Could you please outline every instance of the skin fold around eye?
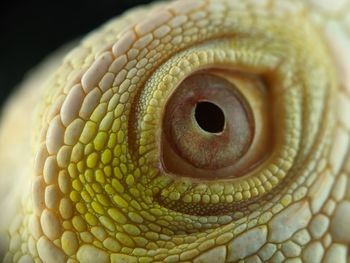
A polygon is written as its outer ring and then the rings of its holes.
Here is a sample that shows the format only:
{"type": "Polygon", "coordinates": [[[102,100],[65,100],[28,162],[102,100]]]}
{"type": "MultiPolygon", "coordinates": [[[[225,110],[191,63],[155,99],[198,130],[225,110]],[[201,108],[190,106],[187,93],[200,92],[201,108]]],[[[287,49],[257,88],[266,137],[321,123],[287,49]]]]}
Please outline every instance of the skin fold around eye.
{"type": "MultiPolygon", "coordinates": [[[[301,105],[307,101],[310,106],[315,100],[308,91],[315,84],[308,79],[311,73],[308,69],[299,74],[298,69],[304,64],[295,53],[295,49],[285,48],[285,42],[292,43],[299,51],[305,49],[305,45],[289,40],[290,36],[285,35],[286,31],[275,28],[279,33],[273,42],[253,37],[235,37],[209,41],[190,48],[173,56],[154,72],[138,97],[138,101],[150,101],[148,105],[138,104],[134,114],[135,118],[131,123],[136,123],[135,130],[139,131],[131,141],[140,156],[144,156],[155,166],[154,175],[159,171],[159,176],[151,183],[155,188],[154,197],[161,206],[175,211],[192,215],[229,214],[238,210],[268,193],[283,186],[286,181],[296,175],[292,169],[295,158],[305,158],[301,152],[308,154],[308,143],[315,143],[302,139],[314,131],[313,127],[305,129],[305,135],[300,136],[309,118],[318,118],[319,112],[302,111],[301,105]],[[163,149],[163,125],[166,112],[165,108],[172,95],[186,78],[201,72],[213,74],[232,83],[250,108],[255,119],[255,138],[261,138],[252,143],[250,149],[256,149],[246,153],[235,165],[214,170],[198,169],[187,169],[181,157],[167,163],[163,149]],[[211,202],[211,194],[219,188],[225,189],[225,194],[211,202]],[[251,169],[235,174],[233,169],[243,162],[251,169]],[[297,78],[305,78],[305,89],[303,85],[297,78]],[[259,157],[256,163],[252,157],[259,157]],[[260,148],[262,155],[257,154],[260,148]],[[181,164],[181,168],[175,164],[181,164]]],[[[307,66],[313,69],[318,62],[305,50],[302,54],[307,55],[309,62],[307,66]]],[[[317,90],[319,96],[323,96],[328,79],[317,90]]],[[[323,143],[315,145],[319,147],[324,147],[323,143]]],[[[301,31],[292,31],[298,35],[301,31]]],[[[174,158],[179,155],[175,151],[174,158]]],[[[323,131],[320,136],[326,136],[323,131]]],[[[319,49],[320,55],[324,51],[319,49]]]]}

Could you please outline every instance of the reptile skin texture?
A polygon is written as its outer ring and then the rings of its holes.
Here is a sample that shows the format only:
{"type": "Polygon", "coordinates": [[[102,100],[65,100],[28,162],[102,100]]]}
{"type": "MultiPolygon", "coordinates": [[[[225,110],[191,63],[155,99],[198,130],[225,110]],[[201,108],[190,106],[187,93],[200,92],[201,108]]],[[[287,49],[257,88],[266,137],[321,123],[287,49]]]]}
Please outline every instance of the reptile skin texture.
{"type": "Polygon", "coordinates": [[[0,130],[0,259],[4,262],[86,263],[187,262],[202,263],[243,262],[304,262],[347,263],[350,259],[350,0],[178,0],[154,3],[135,8],[112,20],[86,36],[72,49],[59,51],[33,71],[3,108],[0,130]],[[202,104],[217,109],[213,120],[199,112],[202,104]],[[215,131],[205,126],[216,124],[215,131]],[[220,127],[219,116],[223,117],[224,123],[220,127]]]}

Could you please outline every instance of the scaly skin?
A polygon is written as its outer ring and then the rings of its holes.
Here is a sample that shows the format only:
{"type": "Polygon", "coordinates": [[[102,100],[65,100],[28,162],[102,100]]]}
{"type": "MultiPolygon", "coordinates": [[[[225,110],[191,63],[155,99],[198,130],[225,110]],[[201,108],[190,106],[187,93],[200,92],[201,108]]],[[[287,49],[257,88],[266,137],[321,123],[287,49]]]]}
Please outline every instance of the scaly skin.
{"type": "Polygon", "coordinates": [[[6,262],[192,262],[349,262],[350,226],[350,162],[349,151],[350,119],[350,1],[344,1],[310,0],[289,1],[281,0],[217,0],[187,1],[161,3],[135,9],[112,21],[88,36],[61,61],[58,55],[39,68],[8,103],[4,111],[0,132],[0,212],[1,252],[6,262]],[[160,166],[161,150],[162,115],[167,99],[184,77],[201,68],[215,65],[267,77],[273,110],[266,112],[274,118],[273,132],[276,141],[268,158],[243,177],[210,180],[170,175],[160,166]]]}

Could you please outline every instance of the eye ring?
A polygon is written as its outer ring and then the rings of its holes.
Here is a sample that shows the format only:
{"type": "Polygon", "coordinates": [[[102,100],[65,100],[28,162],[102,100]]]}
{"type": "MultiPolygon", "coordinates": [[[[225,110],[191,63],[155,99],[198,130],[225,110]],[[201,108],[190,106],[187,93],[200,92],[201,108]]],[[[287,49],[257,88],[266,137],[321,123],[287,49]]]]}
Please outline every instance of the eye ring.
{"type": "Polygon", "coordinates": [[[237,162],[247,153],[253,141],[255,134],[255,117],[244,97],[235,86],[234,81],[229,81],[225,78],[233,71],[208,68],[190,75],[181,82],[168,100],[163,118],[163,123],[164,135],[162,139],[163,164],[168,171],[181,176],[186,176],[205,179],[222,178],[227,176],[231,177],[244,175],[244,170],[249,169],[250,164],[241,163],[234,167],[237,162]],[[212,105],[217,111],[222,110],[222,116],[225,117],[222,131],[211,133],[202,129],[193,114],[196,110],[198,105],[204,102],[208,105],[212,105]]]}

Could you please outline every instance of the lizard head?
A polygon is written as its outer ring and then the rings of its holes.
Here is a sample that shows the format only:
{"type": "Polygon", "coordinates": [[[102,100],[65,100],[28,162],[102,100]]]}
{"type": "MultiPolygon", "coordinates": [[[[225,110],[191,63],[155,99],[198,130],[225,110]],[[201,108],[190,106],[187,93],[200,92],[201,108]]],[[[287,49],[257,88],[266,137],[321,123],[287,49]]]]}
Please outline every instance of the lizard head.
{"type": "Polygon", "coordinates": [[[257,262],[272,260],[280,262],[285,258],[303,258],[306,263],[310,255],[326,257],[335,249],[344,249],[350,237],[341,233],[339,225],[344,225],[344,214],[350,215],[349,196],[345,197],[349,171],[344,166],[349,145],[349,120],[338,107],[340,94],[346,94],[346,104],[350,104],[339,69],[334,62],[338,60],[317,23],[313,22],[310,7],[306,2],[258,1],[191,1],[161,3],[128,12],[89,35],[67,55],[48,83],[35,145],[36,157],[32,193],[24,205],[25,216],[30,227],[26,237],[35,247],[33,257],[46,262],[64,262],[68,260],[83,262],[234,262],[242,259],[257,262]]]}

